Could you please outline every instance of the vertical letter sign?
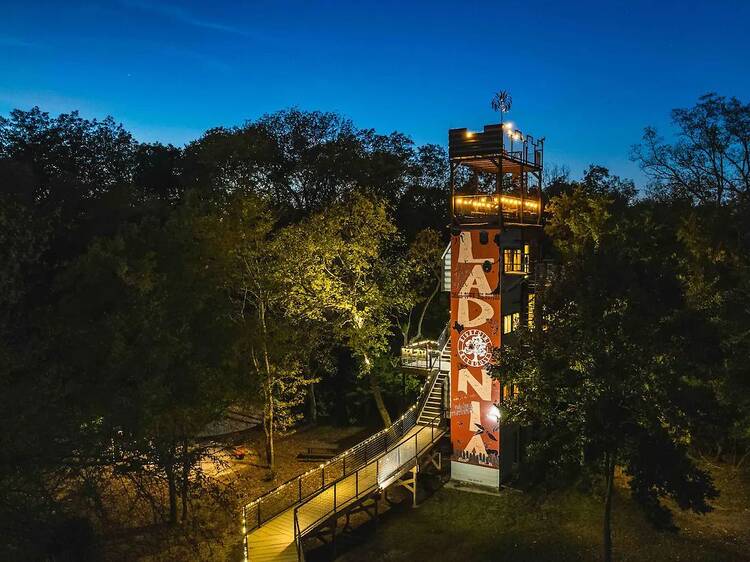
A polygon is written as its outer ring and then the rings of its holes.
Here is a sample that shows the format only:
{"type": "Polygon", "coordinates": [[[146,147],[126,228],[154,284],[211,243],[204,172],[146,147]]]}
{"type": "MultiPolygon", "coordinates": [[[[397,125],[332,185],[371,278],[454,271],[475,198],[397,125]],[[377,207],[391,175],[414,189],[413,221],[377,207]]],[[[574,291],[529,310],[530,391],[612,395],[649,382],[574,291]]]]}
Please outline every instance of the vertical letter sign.
{"type": "Polygon", "coordinates": [[[490,378],[488,370],[493,348],[500,345],[499,247],[495,241],[498,229],[463,231],[451,239],[451,405],[452,479],[488,486],[497,486],[499,479],[499,427],[492,406],[500,400],[499,383],[490,378]]]}

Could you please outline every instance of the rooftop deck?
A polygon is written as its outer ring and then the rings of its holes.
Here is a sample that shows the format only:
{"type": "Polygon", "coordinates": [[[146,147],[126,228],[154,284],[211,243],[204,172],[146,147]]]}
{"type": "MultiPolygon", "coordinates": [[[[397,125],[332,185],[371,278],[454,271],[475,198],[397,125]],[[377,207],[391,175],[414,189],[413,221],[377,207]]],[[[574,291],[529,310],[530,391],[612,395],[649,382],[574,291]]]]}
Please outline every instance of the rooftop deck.
{"type": "Polygon", "coordinates": [[[523,135],[520,131],[514,130],[506,124],[485,125],[482,132],[472,132],[465,128],[449,130],[449,157],[451,162],[464,164],[477,171],[496,173],[502,168],[503,172],[517,173],[523,170],[532,171],[540,171],[543,166],[543,151],[544,139],[535,139],[530,135],[523,135]]]}

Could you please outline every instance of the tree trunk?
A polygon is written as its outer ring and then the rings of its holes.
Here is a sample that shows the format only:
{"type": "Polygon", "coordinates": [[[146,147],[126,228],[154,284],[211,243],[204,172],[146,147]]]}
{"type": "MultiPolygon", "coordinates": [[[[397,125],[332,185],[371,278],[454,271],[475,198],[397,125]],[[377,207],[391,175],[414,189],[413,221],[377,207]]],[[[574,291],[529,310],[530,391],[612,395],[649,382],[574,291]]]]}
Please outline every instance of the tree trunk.
{"type": "Polygon", "coordinates": [[[265,306],[262,302],[259,308],[259,314],[262,333],[263,356],[266,375],[265,389],[264,429],[266,440],[266,457],[268,466],[271,471],[275,469],[274,435],[274,407],[273,384],[273,373],[271,368],[267,343],[267,336],[268,332],[266,323],[265,312],[265,306]]]}
{"type": "Polygon", "coordinates": [[[170,462],[165,467],[165,471],[168,485],[169,507],[169,523],[173,525],[177,522],[177,491],[174,463],[170,462]]]}
{"type": "Polygon", "coordinates": [[[273,436],[274,431],[273,410],[271,409],[264,418],[265,445],[268,468],[273,471],[275,467],[274,434],[273,436]]]}
{"type": "Polygon", "coordinates": [[[425,315],[428,308],[431,302],[440,289],[440,279],[438,279],[435,287],[422,308],[420,316],[417,327],[417,332],[414,339],[418,341],[422,336],[422,326],[425,315]]]}
{"type": "Polygon", "coordinates": [[[382,396],[381,390],[377,379],[377,375],[373,369],[369,365],[369,361],[365,356],[368,370],[367,374],[369,379],[370,387],[372,393],[379,413],[383,422],[386,427],[390,426],[392,422],[382,396]]]}
{"type": "Polygon", "coordinates": [[[411,327],[411,318],[413,311],[414,307],[413,306],[409,309],[409,313],[405,324],[403,326],[399,321],[399,327],[403,337],[403,345],[404,347],[408,346],[410,340],[409,335],[411,327]]]}
{"type": "Polygon", "coordinates": [[[604,562],[612,562],[611,514],[615,460],[615,452],[605,454],[605,461],[606,483],[604,511],[603,532],[603,558],[604,562]]]}
{"type": "Polygon", "coordinates": [[[188,515],[188,505],[189,483],[191,461],[188,449],[188,441],[186,437],[183,438],[182,449],[183,455],[182,464],[181,487],[182,512],[181,517],[182,523],[186,522],[188,515]]]}
{"type": "Polygon", "coordinates": [[[315,391],[315,383],[310,383],[309,388],[309,410],[310,420],[313,424],[317,424],[317,405],[315,391]]]}

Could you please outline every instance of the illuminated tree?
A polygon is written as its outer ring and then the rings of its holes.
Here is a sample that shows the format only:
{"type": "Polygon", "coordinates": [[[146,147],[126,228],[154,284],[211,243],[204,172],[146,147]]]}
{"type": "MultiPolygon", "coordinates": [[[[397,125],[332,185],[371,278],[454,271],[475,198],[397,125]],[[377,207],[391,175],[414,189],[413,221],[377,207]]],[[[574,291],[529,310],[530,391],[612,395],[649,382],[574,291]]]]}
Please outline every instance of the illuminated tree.
{"type": "Polygon", "coordinates": [[[391,332],[391,319],[395,311],[404,311],[401,296],[393,282],[404,277],[397,271],[404,263],[393,257],[392,247],[397,241],[397,230],[389,219],[384,206],[356,194],[343,202],[333,204],[323,211],[298,224],[284,229],[274,241],[280,249],[282,269],[286,274],[282,293],[289,315],[325,323],[341,341],[347,345],[358,362],[360,375],[367,380],[378,410],[385,425],[390,425],[391,419],[383,399],[377,372],[373,368],[375,357],[387,350],[388,338],[391,332]]]}

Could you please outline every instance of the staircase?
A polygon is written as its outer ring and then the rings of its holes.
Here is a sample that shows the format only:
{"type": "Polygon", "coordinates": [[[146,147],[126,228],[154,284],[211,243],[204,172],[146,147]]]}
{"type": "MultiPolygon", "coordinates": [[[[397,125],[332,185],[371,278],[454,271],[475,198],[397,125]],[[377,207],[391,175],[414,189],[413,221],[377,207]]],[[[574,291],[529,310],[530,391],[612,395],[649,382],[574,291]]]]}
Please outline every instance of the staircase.
{"type": "Polygon", "coordinates": [[[429,452],[446,432],[444,421],[448,375],[450,368],[450,351],[449,332],[446,328],[438,341],[439,356],[435,354],[418,401],[390,426],[317,467],[285,483],[247,504],[242,510],[243,532],[245,539],[245,560],[258,561],[303,560],[302,539],[342,513],[398,481],[408,470],[416,471],[421,457],[429,452]]]}
{"type": "Polygon", "coordinates": [[[434,380],[429,381],[431,385],[428,390],[426,399],[422,406],[417,423],[421,425],[430,425],[436,423],[436,421],[444,418],[445,411],[449,406],[448,386],[450,367],[450,339],[448,339],[441,352],[440,358],[435,367],[437,372],[434,375],[434,380]]]}

